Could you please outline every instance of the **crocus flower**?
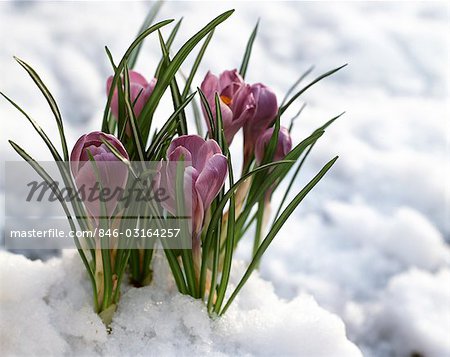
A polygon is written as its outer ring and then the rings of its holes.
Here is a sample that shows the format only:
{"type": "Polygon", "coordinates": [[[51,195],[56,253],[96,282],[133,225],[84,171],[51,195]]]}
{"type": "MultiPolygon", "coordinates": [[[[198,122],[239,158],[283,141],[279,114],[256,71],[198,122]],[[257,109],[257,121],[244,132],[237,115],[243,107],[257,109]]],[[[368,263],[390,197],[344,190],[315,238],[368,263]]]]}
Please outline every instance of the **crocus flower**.
{"type": "Polygon", "coordinates": [[[117,194],[113,195],[114,191],[125,188],[128,176],[128,169],[109,149],[103,142],[102,139],[107,141],[116,148],[121,155],[129,160],[128,154],[119,140],[112,135],[97,131],[80,136],[71,153],[70,160],[71,170],[74,177],[77,188],[84,193],[82,197],[84,203],[90,215],[95,219],[101,215],[101,204],[104,204],[99,200],[100,189],[95,169],[93,164],[90,160],[88,152],[91,154],[97,167],[99,179],[101,186],[105,192],[104,198],[107,216],[111,217],[118,203],[119,195],[117,194]],[[105,193],[109,190],[109,194],[105,193]]]}
{"type": "MultiPolygon", "coordinates": [[[[292,147],[292,141],[288,130],[284,127],[280,127],[276,149],[274,154],[273,161],[279,161],[283,159],[290,151],[292,147]]],[[[258,139],[257,139],[255,147],[255,157],[258,164],[262,162],[268,145],[274,132],[274,127],[266,129],[258,139]]]]}
{"type": "Polygon", "coordinates": [[[251,86],[251,90],[256,104],[256,109],[254,115],[244,123],[244,157],[247,162],[253,154],[256,142],[266,129],[270,127],[276,116],[278,109],[277,100],[276,96],[272,90],[263,84],[258,83],[251,86]]]}
{"type": "MultiPolygon", "coordinates": [[[[132,70],[128,71],[130,83],[130,97],[134,112],[135,116],[138,117],[145,105],[154,89],[157,80],[154,78],[149,82],[139,73],[132,70]]],[[[117,119],[119,115],[119,105],[118,92],[116,87],[111,102],[111,110],[113,115],[117,119]]],[[[107,94],[109,94],[114,76],[110,76],[107,81],[107,94]]],[[[131,128],[129,123],[126,128],[126,133],[131,136],[131,128]]]]}
{"type": "MultiPolygon", "coordinates": [[[[201,89],[204,93],[207,99],[213,115],[214,119],[216,118],[215,93],[219,94],[221,112],[225,138],[228,144],[231,144],[234,136],[240,128],[244,125],[246,121],[254,116],[256,108],[254,95],[250,86],[244,82],[242,78],[238,73],[236,69],[224,71],[219,77],[212,74],[209,70],[201,85],[201,89]]],[[[208,129],[211,133],[210,123],[204,109],[204,113],[208,129]]]]}
{"type": "Polygon", "coordinates": [[[193,236],[197,237],[201,230],[205,212],[219,192],[223,185],[227,174],[228,167],[227,160],[216,141],[210,139],[206,141],[198,135],[184,135],[172,141],[168,149],[167,154],[168,165],[165,171],[162,175],[161,180],[168,190],[170,194],[171,198],[162,202],[163,206],[170,212],[175,215],[176,213],[175,191],[176,184],[176,162],[183,160],[185,168],[184,172],[185,194],[185,201],[187,205],[191,204],[192,214],[192,224],[193,236]],[[172,162],[175,166],[171,166],[172,162]]]}

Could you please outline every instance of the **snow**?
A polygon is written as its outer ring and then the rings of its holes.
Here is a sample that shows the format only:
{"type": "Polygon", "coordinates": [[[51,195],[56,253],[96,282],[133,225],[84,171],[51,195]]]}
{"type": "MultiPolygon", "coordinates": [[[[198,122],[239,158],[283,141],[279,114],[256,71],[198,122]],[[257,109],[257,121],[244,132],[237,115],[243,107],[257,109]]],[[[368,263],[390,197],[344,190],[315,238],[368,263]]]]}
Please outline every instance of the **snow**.
{"type": "MultiPolygon", "coordinates": [[[[301,295],[288,303],[275,294],[272,285],[255,275],[251,279],[236,303],[222,319],[210,319],[203,303],[190,297],[179,294],[172,283],[168,285],[162,278],[150,286],[139,289],[125,286],[121,303],[111,326],[112,332],[108,335],[102,322],[90,307],[90,288],[83,276],[83,267],[75,252],[65,252],[62,258],[54,258],[45,263],[38,261],[30,261],[23,257],[0,251],[2,294],[0,298],[2,323],[0,327],[2,338],[0,346],[4,355],[155,355],[201,355],[210,354],[215,356],[252,355],[269,355],[362,356],[358,348],[346,338],[344,325],[341,319],[320,307],[311,296],[301,295]],[[17,289],[9,289],[17,282],[17,289]]],[[[167,271],[163,255],[158,255],[156,274],[167,271]]],[[[238,264],[236,271],[243,270],[238,264]]]]}
{"type": "MultiPolygon", "coordinates": [[[[261,265],[261,277],[274,285],[274,293],[266,289],[267,299],[278,302],[264,317],[257,317],[264,309],[251,310],[251,305],[266,306],[254,293],[245,307],[244,293],[239,300],[238,312],[275,326],[285,326],[280,321],[293,315],[288,312],[321,311],[314,301],[343,320],[349,337],[368,357],[403,356],[415,353],[438,357],[450,355],[449,339],[450,197],[450,163],[449,84],[450,75],[449,4],[442,2],[353,2],[325,3],[285,2],[166,2],[159,19],[184,16],[180,39],[175,41],[174,48],[214,15],[230,8],[236,8],[236,13],[216,31],[196,80],[198,84],[208,69],[216,73],[224,69],[239,66],[246,40],[258,18],[261,22],[248,73],[249,82],[261,81],[274,88],[280,99],[295,79],[313,63],[317,66],[310,78],[344,63],[350,63],[345,69],[306,92],[302,99],[308,104],[292,133],[295,144],[323,122],[344,110],[346,114],[331,127],[316,146],[295,189],[298,189],[334,155],[341,157],[325,179],[313,190],[270,247],[261,265]]],[[[61,106],[71,145],[84,132],[98,128],[104,101],[104,81],[111,71],[102,47],[107,44],[116,58],[122,54],[140,26],[148,5],[143,2],[101,2],[49,3],[18,2],[0,4],[0,31],[2,39],[0,54],[0,89],[15,99],[53,135],[57,129],[46,104],[27,76],[11,58],[15,54],[31,63],[45,79],[61,106]]],[[[87,326],[64,330],[67,320],[60,315],[60,323],[47,315],[54,310],[41,300],[52,290],[62,297],[67,293],[44,280],[52,265],[75,264],[52,259],[46,264],[18,259],[26,283],[22,283],[18,270],[2,263],[0,285],[17,287],[9,298],[13,302],[23,295],[19,320],[38,320],[43,325],[29,337],[35,341],[48,341],[52,335],[68,334],[50,344],[56,352],[70,350],[70,341],[92,337],[89,331],[98,330],[98,322],[86,306],[90,300],[87,285],[83,291],[71,290],[73,306],[71,316],[87,326]]],[[[256,331],[243,320],[234,318],[232,310],[218,325],[198,316],[202,348],[232,354],[211,330],[222,328],[225,335],[227,318],[232,319],[234,330],[227,335],[238,353],[259,354],[270,350],[270,342],[286,339],[292,342],[292,331],[266,329],[262,322],[254,336],[239,336],[238,329],[256,331]],[[260,343],[265,349],[251,350],[260,343]]],[[[40,160],[51,158],[22,117],[4,101],[0,101],[1,130],[0,153],[2,161],[18,159],[5,139],[14,139],[40,160]]],[[[148,39],[137,68],[150,76],[158,60],[159,48],[156,39],[148,39]]],[[[185,300],[186,320],[177,320],[187,330],[199,310],[185,300]]],[[[297,348],[315,348],[309,335],[295,337],[297,348]]],[[[241,259],[247,259],[252,244],[249,239],[243,241],[238,253],[241,259]]],[[[150,313],[163,314],[170,309],[149,301],[150,313]]],[[[329,316],[330,336],[337,336],[339,321],[329,316]]],[[[11,321],[15,313],[5,301],[0,311],[11,321]]],[[[169,329],[160,336],[149,333],[147,341],[173,336],[169,329]]],[[[238,157],[242,138],[238,135],[234,142],[234,158],[238,157]]],[[[120,309],[116,317],[117,330],[126,326],[120,309]]],[[[121,310],[127,307],[127,294],[141,294],[131,290],[123,296],[121,310]]],[[[302,320],[294,319],[292,330],[302,330],[302,320]]],[[[169,105],[157,117],[161,122],[170,113],[169,105]]],[[[87,284],[78,270],[76,285],[87,284]]],[[[182,297],[171,295],[171,303],[178,304],[182,297]]],[[[303,102],[299,101],[289,112],[295,113],[303,102]]],[[[3,253],[1,261],[17,259],[3,253]]],[[[332,345],[323,329],[317,332],[332,345]]],[[[51,279],[60,279],[57,270],[53,270],[51,279]]],[[[157,301],[157,290],[147,292],[157,301]]],[[[282,198],[275,194],[274,205],[282,198]]],[[[2,288],[2,299],[9,293],[2,288]]],[[[134,311],[137,319],[144,313],[134,311]]],[[[23,343],[14,347],[27,349],[23,343]]],[[[3,183],[0,177],[0,198],[3,183]]],[[[147,320],[148,331],[153,331],[147,320]]]]}

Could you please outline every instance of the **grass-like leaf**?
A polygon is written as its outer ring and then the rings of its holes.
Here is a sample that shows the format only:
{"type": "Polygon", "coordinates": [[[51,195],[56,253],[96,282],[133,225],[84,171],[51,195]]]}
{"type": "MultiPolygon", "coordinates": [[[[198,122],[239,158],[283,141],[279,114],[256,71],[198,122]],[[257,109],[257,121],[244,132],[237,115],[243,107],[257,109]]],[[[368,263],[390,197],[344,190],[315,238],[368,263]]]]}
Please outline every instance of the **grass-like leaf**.
{"type": "MultiPolygon", "coordinates": [[[[49,186],[59,201],[69,222],[70,227],[74,232],[77,230],[70,212],[64,199],[61,192],[55,183],[54,179],[47,173],[45,169],[24,150],[17,144],[11,140],[8,141],[12,147],[35,171],[49,186]]],[[[75,236],[74,240],[78,251],[87,271],[93,288],[94,294],[94,305],[97,312],[98,309],[97,301],[96,284],[94,274],[91,267],[81,246],[78,239],[75,236]]]]}
{"type": "Polygon", "coordinates": [[[128,60],[134,49],[148,36],[160,28],[174,21],[170,19],[168,20],[162,21],[150,27],[139,35],[133,42],[129,47],[122,58],[118,66],[113,79],[110,92],[109,92],[107,101],[105,106],[102,125],[102,132],[108,132],[109,127],[110,111],[110,107],[115,88],[118,86],[119,78],[123,70],[125,64],[128,60]]]}
{"type": "MultiPolygon", "coordinates": [[[[278,210],[274,216],[275,221],[278,217],[284,204],[291,189],[295,180],[297,177],[304,163],[308,157],[314,146],[316,142],[315,142],[310,145],[310,146],[301,160],[298,165],[296,170],[289,183],[288,186],[284,192],[284,194],[279,206],[278,210]]],[[[327,122],[322,126],[315,131],[322,131],[324,130],[336,120],[344,114],[345,113],[342,113],[327,122]]]]}
{"type": "Polygon", "coordinates": [[[161,75],[149,100],[144,107],[140,115],[139,122],[144,141],[145,143],[148,138],[151,126],[153,114],[161,98],[177,72],[188,55],[189,55],[196,45],[216,27],[230,16],[235,10],[230,10],[220,15],[209,23],[186,42],[181,48],[170,62],[166,70],[161,75]]]}
{"type": "Polygon", "coordinates": [[[246,48],[242,62],[239,72],[243,79],[244,78],[245,78],[250,58],[254,42],[256,37],[259,24],[259,18],[254,29],[251,34],[247,44],[246,48]]]}
{"type": "Polygon", "coordinates": [[[314,67],[315,66],[311,66],[300,76],[288,90],[285,95],[280,105],[280,107],[284,107],[282,106],[284,105],[291,94],[295,89],[303,80],[305,78],[313,71],[314,67]]]}
{"type": "Polygon", "coordinates": [[[286,110],[298,97],[315,84],[325,78],[335,73],[341,69],[347,66],[347,64],[344,64],[344,65],[329,71],[321,75],[315,79],[299,91],[284,105],[279,109],[279,115],[281,116],[286,110]]]}
{"type": "Polygon", "coordinates": [[[208,46],[213,36],[214,32],[214,30],[212,30],[208,35],[205,40],[194,62],[190,72],[185,82],[185,86],[182,94],[182,98],[184,98],[188,95],[191,90],[191,85],[193,81],[195,75],[202,60],[208,46]]]}
{"type": "Polygon", "coordinates": [[[176,122],[179,114],[192,100],[196,94],[196,91],[187,97],[177,108],[172,114],[162,127],[156,134],[150,145],[148,151],[147,149],[146,156],[149,161],[154,161],[158,159],[157,155],[155,155],[157,148],[161,145],[163,140],[173,136],[175,132],[170,128],[176,128],[177,126],[176,122]]]}
{"type": "MultiPolygon", "coordinates": [[[[170,53],[170,49],[175,38],[181,25],[183,18],[181,18],[175,25],[170,34],[166,42],[167,53],[170,53]]],[[[159,63],[155,72],[155,78],[159,78],[162,68],[166,61],[166,57],[163,53],[159,63]]]]}
{"type": "Polygon", "coordinates": [[[124,89],[125,87],[124,97],[126,109],[126,112],[130,122],[132,130],[132,134],[133,140],[138,157],[141,162],[145,162],[145,146],[143,143],[141,135],[138,129],[138,125],[137,124],[136,119],[132,105],[130,101],[130,83],[128,69],[126,63],[124,66],[124,89]]]}
{"type": "Polygon", "coordinates": [[[69,158],[67,144],[64,132],[62,117],[59,109],[54,98],[39,76],[32,67],[22,60],[16,57],[13,57],[27,72],[41,91],[48,103],[54,115],[56,121],[60,136],[64,159],[68,162],[69,158]]]}
{"type": "MultiPolygon", "coordinates": [[[[145,31],[154,21],[160,10],[163,4],[163,0],[157,0],[153,5],[146,17],[138,33],[138,35],[145,31]]],[[[134,68],[144,41],[141,41],[135,48],[130,55],[128,61],[128,65],[130,69],[134,68]]]]}
{"type": "Polygon", "coordinates": [[[206,113],[207,119],[209,123],[209,129],[210,127],[209,134],[210,138],[214,138],[216,135],[215,125],[214,121],[214,117],[212,113],[212,110],[206,97],[202,90],[198,87],[197,86],[197,91],[198,91],[203,108],[206,113]]]}
{"type": "MultiPolygon", "coordinates": [[[[221,307],[224,300],[230,277],[234,246],[235,218],[235,195],[233,192],[230,198],[230,203],[228,213],[228,217],[227,232],[225,244],[225,250],[223,266],[221,280],[217,292],[217,298],[214,307],[214,311],[217,315],[220,311],[221,307]]],[[[230,155],[228,155],[229,183],[231,188],[234,184],[234,179],[230,155]]]]}
{"type": "Polygon", "coordinates": [[[225,313],[254,270],[255,270],[262,256],[286,221],[300,203],[321,179],[332,166],[334,164],[338,157],[336,157],[328,162],[312,180],[300,191],[283,212],[274,224],[256,252],[249,266],[221,312],[221,315],[225,313]]]}

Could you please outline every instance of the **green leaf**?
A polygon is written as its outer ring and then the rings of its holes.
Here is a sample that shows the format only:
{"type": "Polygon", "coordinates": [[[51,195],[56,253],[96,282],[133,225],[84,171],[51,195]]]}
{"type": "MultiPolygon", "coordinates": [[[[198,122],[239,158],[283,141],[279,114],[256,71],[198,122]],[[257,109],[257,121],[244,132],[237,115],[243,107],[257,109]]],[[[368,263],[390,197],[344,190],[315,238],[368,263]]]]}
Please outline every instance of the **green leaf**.
{"type": "Polygon", "coordinates": [[[345,64],[335,69],[329,71],[321,75],[315,79],[306,86],[296,93],[284,106],[280,107],[279,112],[280,117],[286,110],[298,97],[315,84],[325,78],[335,73],[341,69],[347,66],[347,64],[345,64]]]}
{"type": "Polygon", "coordinates": [[[216,117],[216,124],[215,126],[217,130],[215,132],[215,140],[218,144],[219,146],[222,150],[222,152],[226,152],[226,142],[224,136],[222,117],[220,106],[220,101],[218,93],[215,93],[215,97],[216,117]]]}
{"type": "Polygon", "coordinates": [[[130,95],[130,83],[128,69],[125,62],[124,69],[124,85],[125,89],[124,96],[126,111],[128,117],[131,125],[133,141],[135,146],[135,150],[137,151],[139,160],[143,163],[145,160],[145,146],[142,140],[141,134],[140,134],[132,106],[130,100],[131,100],[130,95]]]}
{"type": "Polygon", "coordinates": [[[299,204],[321,179],[332,166],[334,164],[338,157],[336,157],[328,162],[312,180],[298,193],[274,224],[258,249],[244,275],[240,281],[221,312],[220,315],[225,313],[252,273],[257,266],[262,256],[286,221],[294,211],[299,204]]]}
{"type": "MultiPolygon", "coordinates": [[[[181,18],[176,24],[170,34],[166,43],[167,52],[169,53],[172,44],[174,40],[182,22],[183,18],[181,18]]],[[[165,62],[165,57],[164,52],[158,65],[154,76],[155,78],[159,78],[160,74],[160,73],[165,62]]]]}
{"type": "MultiPolygon", "coordinates": [[[[316,142],[315,142],[311,144],[311,145],[300,162],[293,176],[292,177],[290,182],[284,193],[283,197],[281,201],[278,209],[274,217],[275,221],[278,217],[290,191],[296,178],[298,175],[303,165],[313,148],[316,142]]],[[[316,133],[324,130],[330,125],[337,119],[345,113],[342,113],[327,122],[322,126],[320,128],[316,129],[316,133]]]]}
{"type": "Polygon", "coordinates": [[[213,116],[211,107],[205,95],[202,90],[198,87],[197,86],[197,90],[198,92],[200,97],[201,103],[206,113],[207,119],[209,123],[209,129],[210,127],[209,133],[209,137],[213,139],[216,135],[216,131],[215,127],[216,127],[214,120],[214,116],[213,116]]]}
{"type": "Polygon", "coordinates": [[[25,116],[32,125],[35,130],[43,140],[47,146],[51,153],[55,161],[63,161],[61,157],[51,141],[48,137],[44,131],[35,120],[30,117],[24,110],[11,99],[3,93],[1,91],[0,94],[1,95],[8,101],[19,111],[25,116]]]}
{"type": "MultiPolygon", "coordinates": [[[[183,267],[185,272],[188,289],[191,296],[196,297],[196,291],[197,291],[195,274],[194,263],[192,253],[192,249],[182,249],[181,252],[183,267]]],[[[184,158],[177,162],[176,179],[176,196],[177,212],[178,216],[185,216],[185,202],[184,195],[185,191],[184,184],[184,158]]],[[[189,231],[187,227],[181,231],[186,233],[189,231]]],[[[192,239],[192,237],[186,236],[188,237],[183,237],[183,239],[192,239]]]]}
{"type": "Polygon", "coordinates": [[[294,90],[303,80],[305,78],[313,71],[314,67],[315,66],[311,66],[300,76],[288,90],[285,95],[280,106],[280,107],[284,107],[283,106],[289,97],[290,95],[294,90]]]}
{"type": "Polygon", "coordinates": [[[109,60],[114,72],[118,71],[117,70],[117,67],[114,62],[113,57],[108,47],[106,45],[105,47],[105,51],[107,54],[109,60]]]}
{"type": "Polygon", "coordinates": [[[203,37],[207,36],[213,29],[228,18],[235,10],[230,10],[220,15],[213,20],[184,44],[174,57],[164,72],[160,77],[149,100],[144,107],[140,115],[139,122],[144,141],[145,143],[148,138],[151,126],[152,118],[154,112],[158,104],[166,89],[188,55],[203,37]]]}
{"type": "MultiPolygon", "coordinates": [[[[225,296],[229,281],[231,271],[231,267],[233,255],[234,246],[235,218],[235,197],[234,192],[230,198],[230,203],[228,212],[228,216],[227,233],[225,243],[225,252],[222,273],[221,280],[218,288],[217,297],[214,307],[214,311],[217,315],[219,313],[225,296]]],[[[234,180],[231,159],[230,155],[228,155],[229,181],[230,187],[234,186],[234,180]]]]}
{"type": "Polygon", "coordinates": [[[289,127],[288,128],[288,132],[291,133],[294,125],[295,120],[297,119],[306,107],[306,103],[303,103],[303,104],[297,113],[291,118],[289,127]]]}
{"type": "Polygon", "coordinates": [[[239,72],[243,79],[244,78],[245,78],[251,54],[254,41],[256,37],[259,24],[259,18],[254,29],[251,34],[247,44],[246,48],[242,62],[239,72]]]}
{"type": "MultiPolygon", "coordinates": [[[[157,0],[153,5],[146,17],[138,33],[138,35],[142,33],[152,24],[160,10],[163,4],[163,0],[157,0]]],[[[128,60],[128,65],[130,69],[134,68],[144,41],[141,41],[131,53],[128,60]]]]}
{"type": "MultiPolygon", "coordinates": [[[[174,76],[170,84],[171,93],[172,97],[173,104],[175,111],[179,107],[182,101],[181,95],[179,89],[175,76],[174,76]]],[[[177,128],[178,130],[178,135],[186,135],[188,132],[186,118],[184,108],[178,113],[178,124],[177,128]]],[[[158,31],[160,41],[160,45],[163,53],[164,63],[162,68],[166,68],[170,62],[169,54],[168,49],[165,44],[160,31],[158,31]]]]}
{"type": "Polygon", "coordinates": [[[39,76],[32,67],[17,57],[13,57],[27,72],[41,91],[48,103],[54,115],[56,121],[60,136],[63,152],[64,158],[67,162],[69,159],[67,144],[65,137],[62,118],[58,107],[54,98],[39,76]]]}
{"type": "Polygon", "coordinates": [[[157,149],[162,143],[163,139],[169,137],[173,137],[174,133],[171,129],[171,127],[177,127],[176,122],[177,122],[177,118],[180,112],[189,104],[196,94],[196,92],[194,92],[185,99],[177,108],[172,114],[161,129],[157,133],[155,137],[152,141],[149,148],[146,153],[147,159],[151,161],[156,158],[154,154],[157,149]]]}
{"type": "MultiPolygon", "coordinates": [[[[112,292],[113,287],[112,284],[112,273],[111,266],[110,247],[108,243],[108,237],[104,236],[105,237],[94,237],[96,239],[100,238],[103,274],[103,279],[104,285],[103,298],[101,310],[104,311],[110,306],[113,297],[112,292]]],[[[99,186],[100,214],[99,223],[100,221],[100,227],[106,231],[109,227],[107,215],[106,203],[104,199],[100,196],[103,191],[103,187],[100,174],[97,165],[93,156],[88,148],[87,152],[89,160],[92,165],[97,182],[99,186]]]]}
{"type": "Polygon", "coordinates": [[[136,38],[127,50],[121,60],[114,75],[111,87],[105,107],[104,111],[102,127],[102,132],[108,132],[109,125],[108,124],[110,116],[110,107],[114,91],[118,84],[120,75],[126,62],[127,62],[134,49],[149,35],[160,28],[174,21],[171,19],[169,20],[162,21],[152,26],[143,32],[136,38]]]}
{"type": "Polygon", "coordinates": [[[293,161],[282,160],[275,162],[266,164],[256,168],[242,176],[223,196],[216,208],[212,214],[211,218],[206,235],[206,245],[210,240],[210,238],[215,229],[216,225],[218,221],[221,216],[227,202],[241,184],[243,184],[246,179],[254,175],[259,172],[263,171],[271,167],[286,165],[292,165],[293,161]]]}
{"type": "MultiPolygon", "coordinates": [[[[35,171],[49,186],[58,199],[65,213],[72,231],[77,231],[72,218],[69,210],[66,203],[63,198],[62,194],[58,187],[54,183],[54,179],[48,174],[44,168],[40,165],[24,150],[17,144],[11,140],[8,141],[13,148],[35,171]]],[[[78,251],[88,273],[92,286],[94,294],[94,302],[95,310],[98,310],[97,298],[96,285],[94,274],[83,250],[80,245],[79,241],[75,236],[74,240],[78,251]]]]}
{"type": "Polygon", "coordinates": [[[203,58],[205,52],[213,36],[214,32],[214,30],[212,30],[208,35],[205,40],[194,62],[190,72],[186,80],[185,86],[182,94],[182,98],[185,98],[189,93],[191,89],[191,85],[195,75],[203,58]]]}

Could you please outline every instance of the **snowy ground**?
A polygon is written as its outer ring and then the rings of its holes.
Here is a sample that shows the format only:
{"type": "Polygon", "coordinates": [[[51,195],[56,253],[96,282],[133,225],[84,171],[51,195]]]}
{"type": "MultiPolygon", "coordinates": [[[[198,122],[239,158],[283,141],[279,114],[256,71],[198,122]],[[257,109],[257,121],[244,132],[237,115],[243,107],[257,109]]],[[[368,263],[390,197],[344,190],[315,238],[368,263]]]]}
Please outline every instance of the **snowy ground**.
{"type": "MultiPolygon", "coordinates": [[[[159,18],[184,16],[182,38],[186,38],[213,16],[229,8],[236,8],[236,13],[217,31],[199,73],[216,72],[239,65],[247,37],[259,16],[262,22],[247,77],[252,82],[262,81],[275,89],[280,98],[297,76],[312,64],[316,64],[315,75],[348,62],[347,69],[315,87],[302,98],[309,104],[294,131],[294,141],[298,142],[315,127],[344,110],[348,113],[330,129],[315,150],[303,177],[303,182],[334,155],[339,154],[340,158],[330,174],[305,202],[271,247],[261,267],[261,276],[273,282],[277,295],[290,301],[283,309],[298,309],[288,304],[307,304],[304,293],[314,296],[320,306],[339,315],[345,322],[348,336],[369,356],[407,356],[414,352],[426,356],[450,356],[450,256],[449,137],[449,5],[445,3],[359,3],[247,2],[234,3],[168,2],[159,18]]],[[[0,82],[1,90],[18,100],[46,128],[55,128],[48,109],[28,78],[11,58],[14,54],[33,64],[51,88],[62,108],[72,144],[81,133],[98,128],[104,99],[104,80],[111,71],[102,47],[107,44],[117,58],[123,52],[139,27],[148,3],[123,3],[20,3],[0,3],[0,82]]],[[[5,140],[11,137],[42,161],[50,157],[20,116],[2,100],[0,104],[1,130],[0,152],[2,160],[17,159],[5,140]]],[[[138,69],[151,75],[158,58],[158,44],[153,40],[147,42],[138,69]]],[[[245,258],[250,244],[244,244],[239,254],[245,258]]],[[[245,349],[240,352],[258,353],[245,349]]]]}

